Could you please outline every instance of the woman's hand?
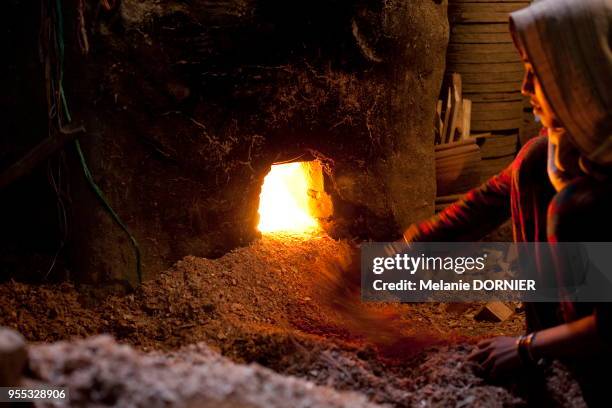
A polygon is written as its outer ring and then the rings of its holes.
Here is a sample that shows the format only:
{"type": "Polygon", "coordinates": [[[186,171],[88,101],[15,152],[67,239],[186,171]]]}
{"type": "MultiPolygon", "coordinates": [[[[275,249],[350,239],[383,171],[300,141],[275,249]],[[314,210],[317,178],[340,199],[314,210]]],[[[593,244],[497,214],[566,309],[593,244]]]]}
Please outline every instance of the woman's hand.
{"type": "Polygon", "coordinates": [[[488,376],[493,379],[506,376],[522,368],[522,362],[518,352],[518,338],[502,336],[488,339],[482,341],[477,344],[477,348],[469,355],[469,359],[480,364],[488,376]]]}

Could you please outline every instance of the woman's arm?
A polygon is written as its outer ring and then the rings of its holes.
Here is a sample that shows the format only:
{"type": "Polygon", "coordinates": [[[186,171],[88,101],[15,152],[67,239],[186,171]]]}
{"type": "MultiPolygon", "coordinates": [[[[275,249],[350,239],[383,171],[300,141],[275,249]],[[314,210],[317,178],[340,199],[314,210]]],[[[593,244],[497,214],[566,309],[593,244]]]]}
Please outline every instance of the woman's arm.
{"type": "MultiPolygon", "coordinates": [[[[595,314],[578,320],[536,332],[530,347],[530,353],[536,361],[541,358],[554,359],[565,358],[588,357],[612,350],[599,334],[597,319],[595,314]]],[[[468,358],[481,364],[486,373],[493,378],[499,378],[525,366],[525,362],[521,358],[519,351],[519,337],[494,337],[480,342],[468,358]]]]}
{"type": "Polygon", "coordinates": [[[472,241],[480,239],[510,218],[510,198],[511,166],[510,166],[480,186],[471,190],[460,199],[429,219],[412,225],[402,234],[407,242],[431,242],[472,241]]]}
{"type": "Polygon", "coordinates": [[[607,350],[609,350],[609,346],[603,341],[599,335],[597,327],[597,323],[595,315],[591,315],[581,319],[537,332],[531,347],[533,354],[535,358],[552,358],[583,357],[595,355],[607,350]]]}

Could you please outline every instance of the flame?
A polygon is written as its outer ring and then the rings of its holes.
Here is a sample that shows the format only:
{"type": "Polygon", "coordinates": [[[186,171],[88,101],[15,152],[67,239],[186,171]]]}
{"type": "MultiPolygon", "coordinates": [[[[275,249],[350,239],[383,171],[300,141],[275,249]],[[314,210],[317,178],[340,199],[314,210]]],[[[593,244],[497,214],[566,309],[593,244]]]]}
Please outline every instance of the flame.
{"type": "Polygon", "coordinates": [[[305,232],[319,229],[319,225],[316,219],[311,215],[309,203],[310,199],[308,193],[310,186],[310,180],[307,163],[298,162],[283,164],[273,165],[271,170],[265,178],[260,196],[259,214],[260,218],[258,229],[262,232],[305,232]]]}

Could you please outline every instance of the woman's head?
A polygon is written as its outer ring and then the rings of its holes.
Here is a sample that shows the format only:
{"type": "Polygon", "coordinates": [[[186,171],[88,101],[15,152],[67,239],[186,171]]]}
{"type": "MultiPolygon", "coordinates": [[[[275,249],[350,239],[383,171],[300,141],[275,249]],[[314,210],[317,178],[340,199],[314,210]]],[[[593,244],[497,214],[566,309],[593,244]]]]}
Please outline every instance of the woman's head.
{"type": "MultiPolygon", "coordinates": [[[[566,141],[577,148],[585,161],[601,166],[612,166],[612,0],[543,0],[512,14],[510,21],[513,38],[523,57],[526,73],[522,92],[530,97],[535,113],[540,116],[544,125],[550,129],[557,129],[557,142],[563,145],[566,141]]],[[[561,145],[561,151],[568,151],[561,145]]]]}

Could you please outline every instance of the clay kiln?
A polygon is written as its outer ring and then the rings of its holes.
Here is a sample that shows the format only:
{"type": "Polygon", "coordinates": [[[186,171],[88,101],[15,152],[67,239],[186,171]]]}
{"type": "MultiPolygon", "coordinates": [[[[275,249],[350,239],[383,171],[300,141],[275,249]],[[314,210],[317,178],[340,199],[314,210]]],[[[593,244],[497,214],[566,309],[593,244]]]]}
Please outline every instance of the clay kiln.
{"type": "MultiPolygon", "coordinates": [[[[432,213],[435,194],[432,121],[443,72],[448,30],[445,1],[306,1],[292,2],[248,0],[169,2],[125,0],[103,7],[85,2],[83,8],[65,7],[65,90],[74,121],[87,129],[80,141],[94,178],[141,246],[144,278],[152,277],[186,255],[215,257],[257,238],[259,197],[265,176],[275,162],[319,160],[325,170],[325,194],[330,196],[334,215],[327,217],[332,235],[393,240],[405,226],[432,213]],[[84,32],[87,38],[88,54],[80,52],[84,32]]],[[[67,149],[66,156],[72,200],[68,218],[69,234],[65,252],[73,279],[92,282],[134,279],[134,258],[127,238],[96,199],[85,182],[74,151],[67,149]]],[[[10,12],[39,27],[29,14],[39,11],[16,1],[10,12]]],[[[26,214],[16,214],[15,230],[31,224],[26,214]]],[[[15,64],[30,65],[35,55],[27,55],[15,64]]],[[[39,91],[21,97],[41,101],[39,91]]],[[[54,255],[55,235],[52,240],[47,258],[54,255]]],[[[7,89],[16,91],[18,84],[6,83],[7,89]]]]}

